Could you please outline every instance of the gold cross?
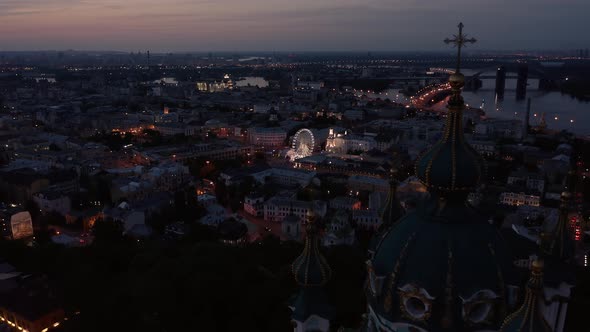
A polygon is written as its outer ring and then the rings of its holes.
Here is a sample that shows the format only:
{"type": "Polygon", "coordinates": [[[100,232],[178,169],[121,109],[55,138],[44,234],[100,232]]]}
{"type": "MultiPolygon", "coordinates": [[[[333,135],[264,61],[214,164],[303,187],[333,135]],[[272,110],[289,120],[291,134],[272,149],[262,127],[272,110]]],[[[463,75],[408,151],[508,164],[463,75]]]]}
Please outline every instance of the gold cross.
{"type": "Polygon", "coordinates": [[[454,46],[458,48],[457,66],[456,73],[460,73],[461,57],[461,50],[464,45],[465,47],[467,43],[475,43],[477,40],[474,38],[467,38],[467,35],[462,32],[464,26],[463,23],[459,23],[458,27],[459,29],[459,34],[457,35],[453,35],[453,39],[446,38],[444,41],[447,45],[451,43],[455,45],[454,46]]]}

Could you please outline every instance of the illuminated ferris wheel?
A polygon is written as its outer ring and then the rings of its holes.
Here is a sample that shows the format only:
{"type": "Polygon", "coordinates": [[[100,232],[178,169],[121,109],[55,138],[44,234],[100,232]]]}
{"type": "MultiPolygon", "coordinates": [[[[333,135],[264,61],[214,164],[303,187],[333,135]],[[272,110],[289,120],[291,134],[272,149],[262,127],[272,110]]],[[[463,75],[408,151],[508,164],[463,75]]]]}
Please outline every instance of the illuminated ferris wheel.
{"type": "Polygon", "coordinates": [[[292,149],[294,152],[294,158],[292,159],[297,159],[307,157],[312,155],[315,145],[315,138],[311,130],[307,129],[302,129],[297,131],[293,138],[292,145],[292,149]]]}

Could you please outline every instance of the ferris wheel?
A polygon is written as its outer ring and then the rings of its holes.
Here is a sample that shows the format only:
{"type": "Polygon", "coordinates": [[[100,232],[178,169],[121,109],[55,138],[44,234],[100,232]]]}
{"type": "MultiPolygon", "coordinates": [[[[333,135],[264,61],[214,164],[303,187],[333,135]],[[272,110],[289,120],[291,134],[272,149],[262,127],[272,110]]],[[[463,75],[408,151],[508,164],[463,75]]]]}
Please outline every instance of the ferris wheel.
{"type": "Polygon", "coordinates": [[[294,152],[294,158],[292,159],[297,159],[307,157],[312,155],[315,145],[315,139],[314,135],[311,130],[307,129],[301,129],[297,131],[293,138],[292,145],[292,149],[294,152]]]}

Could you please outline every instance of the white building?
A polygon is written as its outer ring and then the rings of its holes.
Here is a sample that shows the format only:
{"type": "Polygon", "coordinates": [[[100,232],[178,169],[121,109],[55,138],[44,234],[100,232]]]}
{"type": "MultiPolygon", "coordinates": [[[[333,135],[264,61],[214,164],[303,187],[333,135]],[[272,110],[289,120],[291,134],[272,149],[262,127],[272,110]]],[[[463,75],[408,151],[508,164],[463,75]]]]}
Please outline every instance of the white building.
{"type": "Polygon", "coordinates": [[[359,191],[364,191],[379,192],[388,193],[390,186],[388,180],[373,177],[358,175],[354,175],[349,177],[348,182],[348,187],[353,193],[359,191]]]}
{"type": "Polygon", "coordinates": [[[524,185],[526,189],[541,193],[545,190],[545,180],[543,176],[535,173],[531,173],[523,171],[515,171],[517,172],[512,172],[509,176],[507,180],[507,184],[512,185],[524,185]]]}
{"type": "Polygon", "coordinates": [[[300,218],[293,214],[289,214],[282,220],[281,225],[282,235],[284,239],[288,240],[297,241],[301,240],[303,234],[303,230],[304,226],[303,226],[300,218]]]}
{"type": "Polygon", "coordinates": [[[482,140],[472,140],[468,143],[480,154],[486,156],[495,156],[497,153],[496,143],[494,141],[482,140]]]}
{"type": "Polygon", "coordinates": [[[377,210],[369,209],[371,210],[352,210],[352,221],[360,228],[367,229],[371,229],[375,230],[380,226],[381,222],[381,218],[377,210]]]}
{"type": "Polygon", "coordinates": [[[279,127],[263,128],[259,127],[255,127],[248,130],[249,142],[253,145],[261,147],[268,149],[274,149],[282,147],[285,145],[285,141],[287,137],[287,132],[279,127]]]}
{"type": "Polygon", "coordinates": [[[193,136],[198,131],[198,127],[189,125],[182,123],[160,123],[155,126],[154,129],[159,132],[164,136],[171,136],[178,135],[193,136]]]}
{"type": "Polygon", "coordinates": [[[244,200],[244,205],[243,207],[245,212],[253,216],[260,217],[262,217],[264,212],[264,197],[261,195],[247,195],[244,200]]]}
{"type": "Polygon", "coordinates": [[[145,225],[145,212],[133,209],[127,202],[123,202],[118,206],[114,208],[105,210],[103,214],[105,218],[111,218],[115,221],[121,222],[123,225],[123,232],[124,234],[128,232],[136,226],[141,226],[145,225]]]}
{"type": "Polygon", "coordinates": [[[334,129],[330,129],[326,143],[326,151],[331,153],[344,154],[354,151],[360,151],[365,152],[377,148],[377,143],[373,136],[364,136],[352,134],[347,131],[341,132],[335,132],[334,129]]]}
{"type": "Polygon", "coordinates": [[[339,210],[329,222],[326,226],[326,232],[322,240],[323,246],[348,245],[353,245],[355,241],[355,232],[350,223],[349,216],[348,212],[343,210],[339,210]]]}
{"type": "Polygon", "coordinates": [[[345,210],[349,211],[353,210],[357,210],[361,208],[361,204],[360,200],[357,199],[352,197],[344,196],[340,196],[342,197],[336,197],[329,201],[329,208],[333,210],[345,210]]]}
{"type": "Polygon", "coordinates": [[[64,216],[68,214],[71,210],[71,201],[69,197],[60,193],[52,192],[40,192],[33,195],[33,199],[43,213],[54,211],[64,216]]]}
{"type": "Polygon", "coordinates": [[[274,183],[283,186],[297,186],[304,187],[310,184],[311,180],[316,176],[316,172],[306,170],[290,168],[280,168],[276,167],[271,169],[270,174],[270,180],[274,183]]]}
{"type": "Polygon", "coordinates": [[[326,202],[320,201],[315,201],[309,202],[286,198],[274,197],[264,203],[264,220],[268,221],[279,222],[283,220],[287,216],[291,214],[295,215],[301,220],[309,220],[310,216],[325,217],[327,210],[327,206],[326,202]]]}
{"type": "Polygon", "coordinates": [[[514,206],[527,205],[531,206],[535,206],[535,207],[540,205],[540,195],[528,194],[521,192],[517,193],[513,192],[503,192],[500,196],[500,203],[507,205],[514,206]]]}

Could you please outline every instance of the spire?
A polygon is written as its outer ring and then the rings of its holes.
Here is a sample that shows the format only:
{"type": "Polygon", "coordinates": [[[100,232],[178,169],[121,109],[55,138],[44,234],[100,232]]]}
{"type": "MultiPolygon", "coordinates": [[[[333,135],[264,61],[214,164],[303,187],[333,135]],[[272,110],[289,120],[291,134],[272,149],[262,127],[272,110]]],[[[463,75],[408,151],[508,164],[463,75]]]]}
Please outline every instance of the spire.
{"type": "Polygon", "coordinates": [[[543,249],[545,254],[548,254],[563,261],[570,259],[573,255],[574,247],[573,239],[569,228],[568,209],[571,196],[569,192],[566,191],[561,194],[561,202],[558,222],[549,238],[546,239],[546,244],[543,249]]]}
{"type": "Polygon", "coordinates": [[[545,318],[542,312],[543,290],[543,274],[544,264],[542,260],[536,260],[532,262],[531,272],[531,276],[528,282],[524,302],[520,308],[515,312],[507,317],[500,330],[502,332],[551,332],[552,330],[545,318]]]}
{"type": "Polygon", "coordinates": [[[331,270],[326,260],[320,253],[319,246],[318,232],[314,222],[307,223],[307,234],[304,249],[300,256],[296,258],[292,265],[292,270],[296,281],[301,287],[321,286],[327,283],[331,276],[331,270]]]}
{"type": "Polygon", "coordinates": [[[454,193],[461,193],[465,195],[476,188],[482,179],[484,170],[484,163],[481,157],[465,140],[463,130],[463,111],[465,106],[461,91],[465,83],[465,77],[460,72],[460,66],[461,48],[467,43],[474,43],[476,39],[468,39],[462,32],[463,24],[459,24],[459,34],[452,39],[446,39],[445,43],[454,43],[458,49],[458,58],[456,72],[450,76],[449,81],[451,88],[451,94],[447,106],[448,112],[443,136],[440,141],[418,159],[415,170],[418,177],[427,187],[445,196],[454,193]]]}
{"type": "Polygon", "coordinates": [[[404,212],[402,207],[396,195],[398,183],[395,177],[397,170],[395,167],[392,167],[390,174],[390,187],[387,199],[381,212],[382,225],[387,227],[393,225],[397,220],[403,216],[404,212]]]}
{"type": "Polygon", "coordinates": [[[314,325],[316,331],[327,332],[331,326],[329,322],[334,316],[334,310],[325,291],[323,286],[328,282],[331,276],[331,270],[325,259],[321,254],[319,250],[317,231],[315,223],[312,221],[307,224],[307,234],[304,249],[301,255],[295,259],[292,265],[292,271],[296,281],[300,287],[298,293],[294,298],[290,307],[293,311],[292,317],[296,331],[306,331],[311,329],[306,326],[309,317],[315,316],[320,318],[322,328],[318,328],[314,325]]]}

